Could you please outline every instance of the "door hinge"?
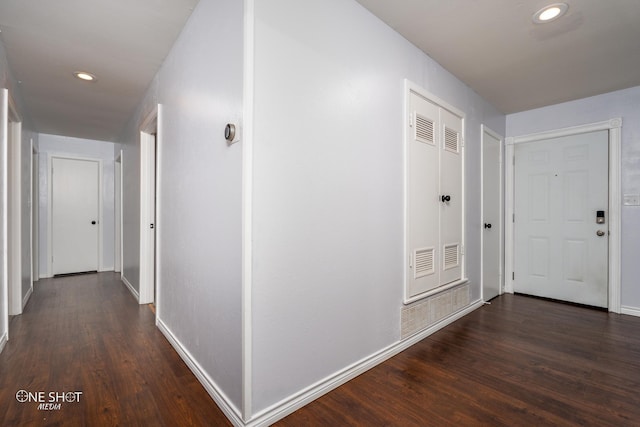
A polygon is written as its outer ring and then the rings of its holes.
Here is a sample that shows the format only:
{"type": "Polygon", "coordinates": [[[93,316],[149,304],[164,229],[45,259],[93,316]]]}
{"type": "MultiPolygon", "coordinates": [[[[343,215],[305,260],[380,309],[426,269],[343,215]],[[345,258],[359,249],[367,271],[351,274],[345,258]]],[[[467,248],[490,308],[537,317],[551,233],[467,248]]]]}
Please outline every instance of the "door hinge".
{"type": "Polygon", "coordinates": [[[413,127],[413,114],[409,114],[409,126],[412,127],[413,127]]]}
{"type": "Polygon", "coordinates": [[[515,214],[512,214],[512,222],[515,223],[515,214]]]}
{"type": "Polygon", "coordinates": [[[465,254],[465,247],[462,245],[461,244],[460,250],[460,254],[463,255],[465,254]]]}
{"type": "Polygon", "coordinates": [[[412,270],[413,266],[413,259],[412,255],[409,255],[409,266],[412,270]]]}
{"type": "Polygon", "coordinates": [[[515,280],[515,272],[512,272],[512,280],[515,280]]]}

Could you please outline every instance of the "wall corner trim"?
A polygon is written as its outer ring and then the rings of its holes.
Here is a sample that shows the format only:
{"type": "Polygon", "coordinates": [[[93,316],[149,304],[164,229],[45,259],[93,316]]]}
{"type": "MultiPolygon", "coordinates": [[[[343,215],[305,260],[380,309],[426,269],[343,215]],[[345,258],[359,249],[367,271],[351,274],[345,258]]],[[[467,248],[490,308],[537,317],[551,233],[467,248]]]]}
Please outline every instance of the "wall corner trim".
{"type": "Polygon", "coordinates": [[[156,318],[156,325],[192,372],[228,419],[236,426],[243,426],[245,425],[241,417],[240,412],[231,402],[229,398],[222,392],[215,382],[206,372],[173,334],[164,322],[160,318],[156,318]]]}
{"type": "Polygon", "coordinates": [[[121,277],[121,280],[126,286],[135,298],[137,303],[138,301],[139,303],[139,295],[138,291],[136,291],[132,284],[129,281],[123,274],[121,277]]]}
{"type": "Polygon", "coordinates": [[[9,334],[5,333],[0,338],[0,352],[1,354],[8,340],[8,335],[9,334]]]}
{"type": "Polygon", "coordinates": [[[22,303],[22,309],[24,310],[33,292],[33,285],[31,285],[31,286],[23,298],[22,303]]]}

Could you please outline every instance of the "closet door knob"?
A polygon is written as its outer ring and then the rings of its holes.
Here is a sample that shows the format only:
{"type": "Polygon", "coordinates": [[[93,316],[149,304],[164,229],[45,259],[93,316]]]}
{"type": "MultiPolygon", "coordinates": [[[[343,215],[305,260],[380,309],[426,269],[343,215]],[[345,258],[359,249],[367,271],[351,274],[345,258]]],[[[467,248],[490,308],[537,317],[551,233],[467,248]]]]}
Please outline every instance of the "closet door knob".
{"type": "Polygon", "coordinates": [[[492,225],[489,223],[485,223],[484,226],[484,228],[489,229],[491,229],[492,225]]]}
{"type": "Polygon", "coordinates": [[[450,195],[443,195],[442,194],[441,199],[443,203],[445,202],[449,202],[451,199],[450,195]]]}

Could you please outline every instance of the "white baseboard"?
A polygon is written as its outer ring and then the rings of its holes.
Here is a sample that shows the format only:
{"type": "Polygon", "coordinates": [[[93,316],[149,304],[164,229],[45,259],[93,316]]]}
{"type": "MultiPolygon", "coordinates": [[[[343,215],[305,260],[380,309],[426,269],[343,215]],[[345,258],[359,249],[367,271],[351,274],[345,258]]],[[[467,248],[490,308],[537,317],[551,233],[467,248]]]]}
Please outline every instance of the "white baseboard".
{"type": "Polygon", "coordinates": [[[640,317],[640,308],[634,307],[625,306],[621,306],[621,314],[630,315],[640,317]]]}
{"type": "Polygon", "coordinates": [[[131,284],[126,278],[124,275],[121,275],[121,279],[122,281],[133,295],[135,297],[136,301],[139,301],[139,294],[131,284]]]}
{"type": "Polygon", "coordinates": [[[156,325],[196,377],[228,419],[236,426],[240,427],[245,426],[239,411],[200,365],[160,319],[156,317],[156,325]]]}
{"type": "Polygon", "coordinates": [[[0,339],[0,353],[2,352],[8,340],[8,334],[5,332],[0,339]]]}
{"type": "Polygon", "coordinates": [[[483,305],[483,301],[479,300],[453,314],[434,325],[420,332],[379,351],[345,368],[268,408],[256,414],[243,426],[250,427],[266,427],[285,417],[309,403],[381,363],[403,351],[430,335],[475,310],[483,305]]]}
{"type": "Polygon", "coordinates": [[[33,292],[33,286],[31,286],[27,293],[24,297],[22,303],[22,310],[23,308],[23,311],[27,304],[29,299],[31,296],[33,292]]]}

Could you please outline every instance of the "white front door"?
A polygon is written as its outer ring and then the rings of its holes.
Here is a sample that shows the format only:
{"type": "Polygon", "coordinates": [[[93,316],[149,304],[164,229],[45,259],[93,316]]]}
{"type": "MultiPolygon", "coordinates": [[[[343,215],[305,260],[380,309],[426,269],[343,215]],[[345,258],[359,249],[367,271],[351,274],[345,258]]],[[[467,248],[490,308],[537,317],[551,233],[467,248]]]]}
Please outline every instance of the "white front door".
{"type": "Polygon", "coordinates": [[[99,163],[95,161],[60,158],[52,158],[52,271],[54,275],[61,274],[98,271],[99,203],[99,163]]]}
{"type": "Polygon", "coordinates": [[[497,296],[501,293],[501,276],[502,258],[501,231],[502,227],[501,220],[502,205],[501,190],[501,140],[491,132],[483,131],[482,140],[482,248],[482,295],[484,301],[488,301],[497,296]]]}
{"type": "Polygon", "coordinates": [[[515,234],[514,291],[544,297],[607,308],[608,302],[608,169],[608,131],[599,131],[535,142],[518,144],[515,148],[515,234]]]}

